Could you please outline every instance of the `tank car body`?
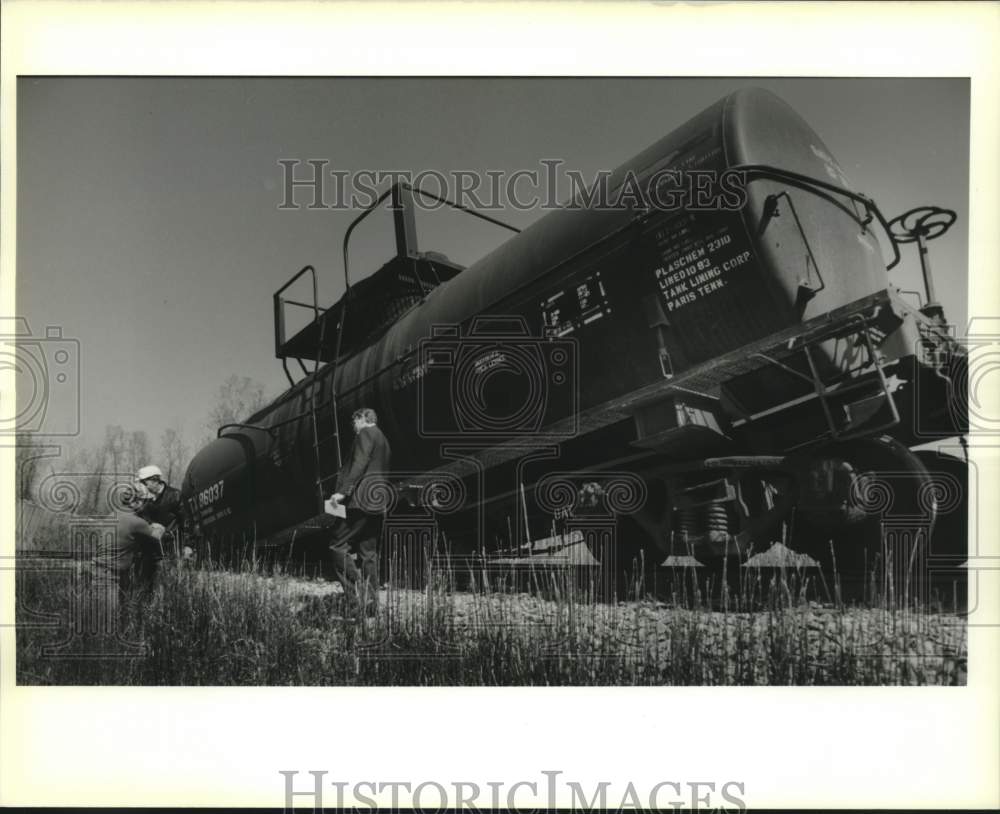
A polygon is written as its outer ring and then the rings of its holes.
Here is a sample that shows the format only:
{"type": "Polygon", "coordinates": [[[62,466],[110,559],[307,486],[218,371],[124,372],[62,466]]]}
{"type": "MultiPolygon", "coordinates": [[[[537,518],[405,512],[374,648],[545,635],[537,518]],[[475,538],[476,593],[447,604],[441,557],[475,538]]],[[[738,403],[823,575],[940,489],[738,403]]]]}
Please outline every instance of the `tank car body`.
{"type": "Polygon", "coordinates": [[[205,535],[236,535],[251,529],[258,545],[281,545],[324,526],[319,497],[334,491],[336,469],[355,408],[372,407],[391,443],[398,484],[450,479],[465,498],[447,521],[469,550],[489,549],[504,525],[523,539],[549,527],[535,487],[559,477],[575,485],[613,472],[631,475],[647,498],[623,513],[663,557],[679,537],[699,556],[746,553],[748,543],[761,545],[797,506],[805,527],[849,519],[844,496],[863,469],[919,471],[906,448],[924,439],[964,434],[966,419],[954,396],[961,356],[940,317],[905,303],[891,283],[876,230],[887,225],[873,202],[856,192],[824,143],[788,105],[765,90],[740,90],[719,101],[612,172],[605,186],[548,214],[466,269],[416,249],[402,191],[396,190],[397,255],[290,340],[276,330],[277,356],[314,361],[315,369],[242,425],[227,428],[193,459],[182,486],[192,520],[205,535]],[[847,467],[849,487],[834,487],[836,471],[847,467]]]}

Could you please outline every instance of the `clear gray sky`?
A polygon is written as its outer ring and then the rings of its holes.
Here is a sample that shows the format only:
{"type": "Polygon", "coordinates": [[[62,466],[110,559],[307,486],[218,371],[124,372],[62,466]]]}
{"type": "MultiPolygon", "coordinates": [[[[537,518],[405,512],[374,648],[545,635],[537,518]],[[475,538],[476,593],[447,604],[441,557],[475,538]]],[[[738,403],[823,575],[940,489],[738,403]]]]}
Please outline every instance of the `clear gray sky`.
{"type": "MultiPolygon", "coordinates": [[[[53,324],[81,343],[83,442],[99,441],[106,423],[147,430],[154,445],[165,425],[180,426],[191,443],[205,434],[204,422],[220,383],[232,373],[255,378],[276,396],[287,384],[273,350],[271,295],[294,271],[311,262],[321,274],[321,304],[328,304],[341,293],[340,240],[354,214],[344,211],[281,211],[282,175],[279,159],[327,159],[336,170],[537,170],[542,158],[559,158],[586,175],[615,167],[737,86],[758,85],[777,92],[811,124],[841,164],[856,189],[873,197],[889,218],[916,205],[935,204],[958,211],[957,227],[931,246],[939,297],[951,322],[966,323],[969,99],[965,80],[661,79],[355,79],[21,78],[18,84],[17,307],[37,335],[53,324]]],[[[468,264],[509,234],[450,214],[420,214],[421,250],[438,250],[468,264]]],[[[371,219],[359,234],[353,275],[367,275],[394,250],[388,218],[371,219]]],[[[920,289],[915,255],[908,249],[894,275],[903,288],[920,289]]],[[[536,211],[500,215],[520,227],[544,214],[536,211]]]]}

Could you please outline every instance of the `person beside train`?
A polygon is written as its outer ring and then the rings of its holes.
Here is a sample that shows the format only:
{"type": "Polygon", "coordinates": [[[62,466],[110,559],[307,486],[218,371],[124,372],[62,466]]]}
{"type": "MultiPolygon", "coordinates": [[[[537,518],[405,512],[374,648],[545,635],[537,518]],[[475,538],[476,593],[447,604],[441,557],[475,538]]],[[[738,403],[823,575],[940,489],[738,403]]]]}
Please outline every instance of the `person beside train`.
{"type": "Polygon", "coordinates": [[[379,580],[378,551],[383,522],[383,511],[375,496],[378,484],[388,476],[391,464],[391,447],[386,437],[378,426],[375,410],[362,408],[351,414],[355,435],[350,450],[337,477],[336,490],[329,500],[334,506],[341,505],[346,509],[346,516],[338,520],[334,528],[332,540],[328,548],[334,573],[344,590],[344,616],[361,614],[373,615],[377,611],[379,580]],[[355,551],[360,561],[360,570],[354,560],[355,551]]]}
{"type": "Polygon", "coordinates": [[[119,624],[125,621],[125,612],[134,604],[149,598],[154,586],[155,569],[151,569],[147,563],[154,561],[160,550],[160,542],[165,530],[162,524],[147,521],[141,514],[154,497],[140,483],[127,490],[123,496],[123,508],[117,513],[115,534],[100,535],[93,562],[93,583],[96,599],[92,606],[102,614],[101,628],[107,632],[120,631],[119,624]]]}
{"type": "MultiPolygon", "coordinates": [[[[181,554],[181,537],[184,523],[180,491],[167,483],[160,468],[155,465],[147,465],[140,468],[136,475],[136,480],[151,496],[138,515],[148,522],[161,525],[166,529],[161,542],[161,557],[165,554],[164,547],[176,558],[181,554]]],[[[186,557],[190,549],[185,548],[184,553],[186,557]]]]}

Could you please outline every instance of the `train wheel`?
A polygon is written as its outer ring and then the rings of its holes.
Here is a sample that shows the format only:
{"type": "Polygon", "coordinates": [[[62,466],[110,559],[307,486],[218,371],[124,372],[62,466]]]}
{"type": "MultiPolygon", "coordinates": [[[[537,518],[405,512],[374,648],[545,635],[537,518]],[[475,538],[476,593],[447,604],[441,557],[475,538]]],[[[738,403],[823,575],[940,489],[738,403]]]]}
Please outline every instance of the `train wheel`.
{"type": "Polygon", "coordinates": [[[894,439],[886,437],[833,443],[795,461],[798,496],[795,526],[795,546],[820,562],[828,596],[845,601],[879,605],[923,603],[927,598],[927,544],[937,512],[937,502],[928,471],[920,458],[894,439]]]}

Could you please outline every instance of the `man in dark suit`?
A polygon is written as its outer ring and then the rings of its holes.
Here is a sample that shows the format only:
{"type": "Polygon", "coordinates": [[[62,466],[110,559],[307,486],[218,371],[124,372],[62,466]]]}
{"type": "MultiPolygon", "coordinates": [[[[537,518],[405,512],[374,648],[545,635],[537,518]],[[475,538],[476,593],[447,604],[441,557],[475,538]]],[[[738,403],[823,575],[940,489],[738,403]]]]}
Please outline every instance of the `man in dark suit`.
{"type": "Polygon", "coordinates": [[[346,615],[353,615],[362,610],[371,616],[378,608],[378,544],[382,529],[383,509],[377,495],[378,485],[390,474],[391,452],[387,438],[377,426],[377,415],[369,408],[361,408],[352,415],[355,437],[348,455],[337,477],[337,491],[329,498],[334,505],[343,504],[346,509],[346,517],[338,522],[329,548],[335,574],[344,589],[346,615]],[[358,553],[361,564],[360,574],[353,558],[354,550],[358,553]]]}

